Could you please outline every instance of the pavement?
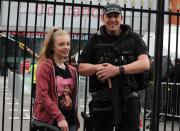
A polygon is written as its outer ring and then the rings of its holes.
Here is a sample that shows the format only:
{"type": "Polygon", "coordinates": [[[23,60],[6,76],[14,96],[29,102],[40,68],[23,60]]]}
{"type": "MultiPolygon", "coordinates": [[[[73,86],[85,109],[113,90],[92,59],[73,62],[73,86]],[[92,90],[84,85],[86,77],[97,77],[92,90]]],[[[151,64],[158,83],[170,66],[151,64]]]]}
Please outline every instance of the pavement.
{"type": "Polygon", "coordinates": [[[20,103],[15,97],[14,102],[13,101],[12,97],[12,93],[8,88],[8,79],[6,82],[5,94],[5,98],[4,103],[5,101],[4,108],[4,112],[2,112],[3,108],[3,103],[4,85],[4,78],[2,77],[0,77],[0,106],[1,104],[0,113],[0,127],[2,130],[2,124],[3,120],[2,117],[2,113],[4,113],[4,131],[19,131],[22,126],[22,131],[27,131],[28,128],[29,130],[30,110],[30,99],[26,99],[28,98],[24,97],[24,103],[26,103],[24,107],[23,105],[23,112],[21,112],[22,107],[21,106],[19,103],[20,103]],[[13,113],[14,111],[13,120],[12,117],[12,110],[14,110],[13,113]],[[21,117],[23,118],[21,122],[21,117]],[[15,103],[13,104],[11,103],[15,103]],[[14,105],[14,109],[13,107],[14,105]]]}
{"type": "MultiPolygon", "coordinates": [[[[26,85],[27,90],[26,88],[25,92],[26,92],[23,96],[24,97],[23,108],[20,104],[22,99],[20,101],[16,96],[16,94],[20,94],[22,93],[18,92],[15,91],[14,99],[15,97],[14,102],[12,100],[12,91],[13,89],[8,87],[8,85],[10,86],[12,82],[8,81],[9,80],[7,76],[6,78],[5,95],[5,101],[3,102],[4,86],[4,77],[1,76],[0,79],[0,129],[2,129],[2,122],[3,124],[2,116],[2,112],[4,115],[4,131],[20,131],[21,127],[22,129],[22,131],[27,131],[29,130],[30,120],[30,108],[31,100],[30,98],[31,94],[27,92],[29,91],[30,91],[26,85]],[[13,120],[12,118],[12,108],[14,111],[13,120]],[[3,103],[6,103],[5,104],[4,107],[4,112],[1,111],[3,111],[3,103]],[[23,113],[21,110],[23,109],[23,113]],[[22,120],[21,122],[21,118],[22,116],[22,120]],[[12,104],[13,102],[15,104],[12,104]],[[14,105],[14,109],[13,107],[14,105]]],[[[84,102],[85,94],[84,96],[85,86],[85,79],[84,77],[80,77],[79,80],[80,80],[79,85],[79,93],[78,97],[79,97],[78,101],[79,105],[78,114],[80,119],[81,127],[79,130],[79,131],[83,131],[83,120],[80,114],[84,111],[84,102]]],[[[15,87],[15,90],[18,90],[17,87],[15,87]]],[[[90,95],[88,95],[89,97],[88,102],[90,99],[90,95]]],[[[88,113],[88,109],[87,107],[87,111],[88,113]]],[[[28,83],[26,82],[25,82],[26,84],[28,83]]],[[[17,84],[17,81],[16,82],[17,84]]]]}
{"type": "MultiPolygon", "coordinates": [[[[22,108],[21,103],[18,98],[17,100],[16,96],[13,103],[12,94],[12,89],[8,88],[8,84],[9,86],[11,82],[6,78],[5,97],[5,101],[4,110],[5,108],[4,117],[4,131],[20,131],[21,127],[22,127],[22,131],[29,131],[30,119],[30,94],[26,93],[23,97],[24,97],[24,101],[23,106],[22,108]],[[13,120],[12,118],[12,109],[14,109],[14,113],[13,120]],[[21,110],[23,109],[23,113],[21,110]],[[22,120],[21,122],[21,118],[22,116],[22,120]]],[[[84,111],[84,107],[85,89],[85,77],[79,77],[79,91],[78,95],[79,107],[78,111],[81,125],[79,131],[83,131],[83,120],[80,114],[80,113],[84,111]]],[[[176,131],[180,130],[179,125],[179,121],[174,121],[174,123],[170,120],[169,119],[166,123],[166,130],[164,130],[164,127],[165,125],[163,121],[160,121],[159,131],[176,131]]],[[[0,129],[2,129],[2,116],[3,102],[4,84],[4,77],[0,77],[0,129]]],[[[148,129],[149,124],[149,120],[146,120],[146,125],[147,129],[145,129],[145,131],[149,131],[149,127],[148,129]]],[[[91,98],[89,93],[88,95],[88,102],[89,102],[91,98]]],[[[87,108],[87,113],[88,111],[88,106],[87,108]]],[[[19,87],[14,87],[17,88],[19,87]]]]}

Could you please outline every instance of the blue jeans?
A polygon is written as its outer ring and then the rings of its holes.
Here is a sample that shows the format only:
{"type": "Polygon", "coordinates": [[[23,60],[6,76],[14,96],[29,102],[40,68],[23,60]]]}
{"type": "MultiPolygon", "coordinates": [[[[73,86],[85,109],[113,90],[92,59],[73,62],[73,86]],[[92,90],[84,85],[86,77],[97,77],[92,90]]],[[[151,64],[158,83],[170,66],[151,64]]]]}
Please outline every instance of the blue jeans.
{"type": "Polygon", "coordinates": [[[69,127],[69,131],[77,131],[77,127],[78,126],[74,125],[69,127]]]}

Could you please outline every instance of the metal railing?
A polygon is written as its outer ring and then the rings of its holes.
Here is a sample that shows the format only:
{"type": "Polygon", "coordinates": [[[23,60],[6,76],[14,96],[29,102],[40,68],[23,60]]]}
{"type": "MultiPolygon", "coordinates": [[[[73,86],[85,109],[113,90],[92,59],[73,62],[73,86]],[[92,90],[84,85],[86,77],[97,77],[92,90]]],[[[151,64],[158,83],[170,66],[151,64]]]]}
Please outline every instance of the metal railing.
{"type": "MultiPolygon", "coordinates": [[[[36,63],[36,59],[35,54],[40,47],[40,43],[44,38],[49,27],[58,26],[69,32],[72,44],[71,43],[72,49],[71,56],[81,50],[87,42],[91,35],[99,30],[100,25],[102,24],[100,20],[101,10],[104,4],[112,1],[105,1],[102,5],[99,1],[95,4],[91,1],[85,3],[82,1],[78,3],[73,0],[72,2],[60,1],[40,1],[28,0],[30,1],[22,0],[2,0],[0,6],[0,33],[3,34],[0,38],[0,71],[3,76],[1,87],[1,98],[0,102],[2,109],[1,115],[2,115],[0,126],[3,131],[29,130],[29,128],[31,121],[33,100],[32,100],[32,93],[29,94],[31,97],[26,98],[25,96],[27,83],[27,75],[25,69],[19,74],[20,67],[19,66],[22,59],[24,68],[26,64],[25,61],[30,58],[32,64],[36,63]],[[25,110],[26,103],[29,103],[29,112],[30,120],[24,119],[25,110]],[[19,120],[15,119],[18,109],[19,120]],[[31,50],[32,54],[27,51],[27,47],[31,50]],[[17,109],[16,104],[17,100],[19,104],[17,109]],[[8,98],[8,91],[9,93],[11,99],[8,98]],[[11,107],[10,105],[6,103],[11,103],[11,107]]],[[[122,22],[130,25],[132,29],[142,36],[147,35],[144,39],[150,51],[151,58],[155,60],[155,64],[151,86],[145,91],[144,116],[143,131],[147,130],[151,130],[155,131],[160,130],[167,130],[169,127],[173,130],[179,130],[179,123],[175,122],[177,118],[179,121],[179,83],[169,83],[167,78],[165,83],[161,83],[162,74],[166,74],[168,79],[170,75],[170,59],[173,60],[179,58],[178,50],[180,46],[178,38],[179,34],[179,10],[173,12],[170,8],[166,9],[162,0],[158,0],[157,2],[158,8],[153,10],[151,2],[146,7],[146,9],[142,3],[138,8],[133,4],[131,3],[132,7],[126,2],[122,4],[123,14],[122,14],[124,18],[122,22]],[[166,65],[162,64],[164,55],[166,55],[166,65]],[[172,18],[176,18],[176,24],[172,26],[172,18]],[[146,128],[148,124],[152,128],[146,129],[146,128]],[[153,40],[150,34],[154,34],[153,40]],[[171,122],[170,126],[168,124],[169,120],[171,122]],[[161,119],[163,115],[163,124],[161,119]]],[[[80,94],[79,92],[80,111],[88,112],[87,106],[90,96],[88,93],[88,79],[83,77],[79,77],[79,86],[80,94]]],[[[34,67],[32,69],[32,73],[28,76],[31,81],[29,86],[32,87],[33,83],[34,67]]],[[[176,71],[178,66],[177,61],[174,61],[174,67],[176,71]]],[[[85,129],[82,125],[80,131],[85,129]]],[[[82,119],[80,123],[84,123],[82,119]]]]}

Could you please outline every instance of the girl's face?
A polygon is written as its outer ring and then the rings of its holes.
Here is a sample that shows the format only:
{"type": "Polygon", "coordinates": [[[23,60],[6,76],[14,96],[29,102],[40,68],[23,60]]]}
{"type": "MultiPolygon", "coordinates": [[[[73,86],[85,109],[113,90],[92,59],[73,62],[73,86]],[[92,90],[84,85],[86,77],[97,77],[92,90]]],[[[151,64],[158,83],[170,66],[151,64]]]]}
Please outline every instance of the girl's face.
{"type": "Polygon", "coordinates": [[[60,36],[61,35],[55,37],[54,50],[54,54],[57,58],[62,59],[63,59],[67,57],[68,57],[70,50],[70,39],[68,35],[64,35],[60,36]]]}

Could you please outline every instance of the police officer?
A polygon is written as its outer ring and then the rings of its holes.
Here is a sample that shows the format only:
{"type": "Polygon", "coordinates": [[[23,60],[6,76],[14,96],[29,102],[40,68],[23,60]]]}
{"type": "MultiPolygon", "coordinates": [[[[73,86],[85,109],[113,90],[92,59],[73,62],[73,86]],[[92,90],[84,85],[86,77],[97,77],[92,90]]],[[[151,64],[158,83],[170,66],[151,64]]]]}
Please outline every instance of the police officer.
{"type": "MultiPolygon", "coordinates": [[[[118,126],[119,126],[115,131],[139,131],[140,106],[139,101],[138,93],[135,89],[137,85],[134,83],[133,79],[129,79],[129,76],[132,76],[134,74],[149,70],[150,64],[148,57],[148,52],[144,42],[139,35],[132,31],[128,25],[121,24],[122,18],[122,10],[120,6],[116,4],[106,4],[103,9],[103,13],[101,19],[104,24],[100,27],[100,31],[96,34],[92,35],[88,43],[83,50],[80,57],[79,62],[79,74],[90,77],[90,90],[92,97],[96,96],[93,94],[99,94],[105,90],[113,87],[112,80],[115,76],[117,78],[115,82],[119,84],[119,93],[123,98],[123,104],[119,104],[124,106],[120,116],[122,117],[118,126]],[[122,94],[124,86],[128,86],[128,90],[125,95],[122,94]],[[102,57],[103,55],[109,57],[107,59],[102,57]],[[102,48],[98,48],[97,44],[98,45],[102,45],[102,48]],[[134,55],[135,59],[131,60],[134,55]],[[127,77],[127,75],[128,79],[122,79],[127,77]],[[119,60],[120,62],[115,62],[119,60]]],[[[112,123],[111,119],[106,121],[100,122],[104,116],[109,115],[105,112],[99,121],[96,116],[97,114],[92,118],[100,124],[92,130],[99,131],[112,131],[115,129],[112,123]]],[[[108,96],[113,97],[113,93],[108,96]]],[[[111,103],[115,100],[116,99],[112,99],[111,103]]],[[[106,94],[109,92],[107,90],[106,94]]],[[[102,104],[98,104],[101,106],[102,104]]]]}

